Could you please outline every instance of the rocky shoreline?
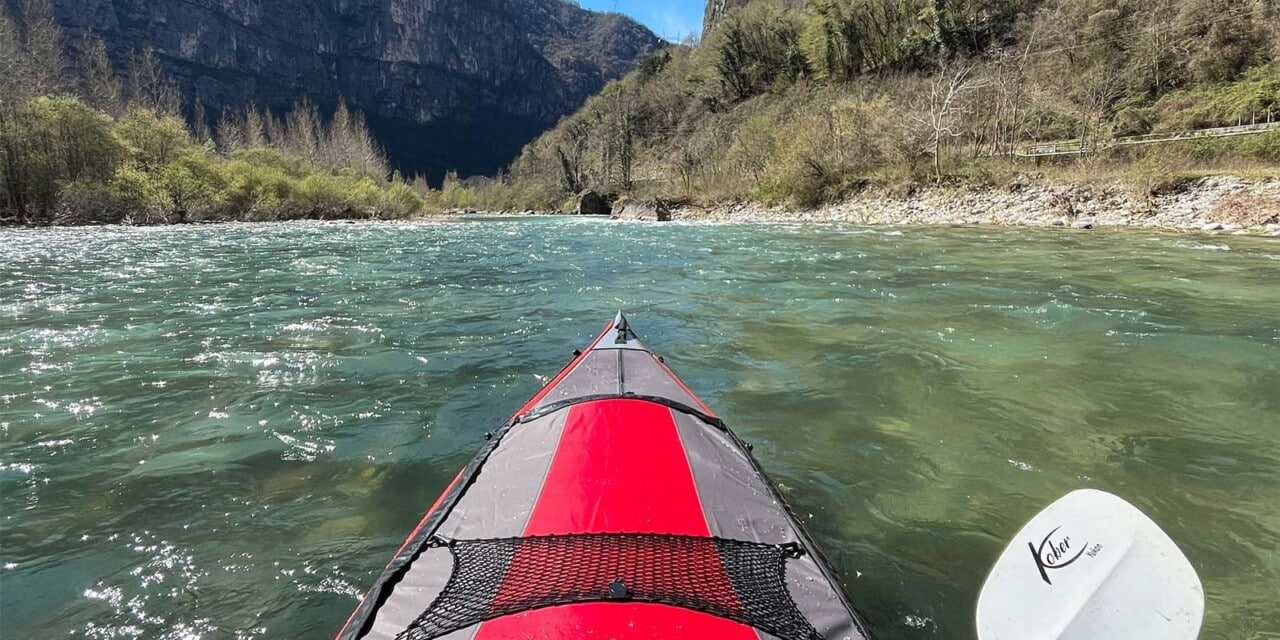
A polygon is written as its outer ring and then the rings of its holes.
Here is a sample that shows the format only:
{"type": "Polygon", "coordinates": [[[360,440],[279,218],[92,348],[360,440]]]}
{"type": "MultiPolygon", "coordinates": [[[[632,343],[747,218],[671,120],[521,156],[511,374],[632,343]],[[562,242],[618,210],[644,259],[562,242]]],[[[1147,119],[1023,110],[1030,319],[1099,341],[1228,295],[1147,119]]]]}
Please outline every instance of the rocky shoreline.
{"type": "Polygon", "coordinates": [[[1033,180],[1016,180],[1004,187],[949,186],[923,188],[901,195],[873,187],[840,203],[809,210],[744,203],[710,206],[670,205],[670,219],[677,221],[747,222],[833,222],[872,225],[977,225],[1070,228],[1080,230],[1117,227],[1157,228],[1183,231],[1266,235],[1280,237],[1280,178],[1257,181],[1228,176],[1214,176],[1182,182],[1157,189],[1139,189],[1130,184],[1046,184],[1033,180]]]}

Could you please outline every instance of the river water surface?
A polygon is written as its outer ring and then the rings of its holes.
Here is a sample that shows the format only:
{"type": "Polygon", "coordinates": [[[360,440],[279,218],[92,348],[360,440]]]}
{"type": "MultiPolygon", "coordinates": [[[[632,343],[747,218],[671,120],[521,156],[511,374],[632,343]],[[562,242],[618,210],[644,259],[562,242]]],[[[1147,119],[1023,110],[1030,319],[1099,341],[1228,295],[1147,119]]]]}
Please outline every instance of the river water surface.
{"type": "Polygon", "coordinates": [[[330,638],[420,515],[493,429],[623,308],[642,337],[747,440],[834,562],[850,596],[883,640],[971,639],[977,590],[1005,542],[1038,509],[1074,488],[1095,487],[1125,496],[1153,517],[1185,549],[1208,591],[1204,639],[1280,639],[1280,243],[1267,239],[1150,234],[766,225],[652,226],[568,219],[494,220],[450,223],[238,226],[0,231],[0,633],[5,638],[330,638]]]}

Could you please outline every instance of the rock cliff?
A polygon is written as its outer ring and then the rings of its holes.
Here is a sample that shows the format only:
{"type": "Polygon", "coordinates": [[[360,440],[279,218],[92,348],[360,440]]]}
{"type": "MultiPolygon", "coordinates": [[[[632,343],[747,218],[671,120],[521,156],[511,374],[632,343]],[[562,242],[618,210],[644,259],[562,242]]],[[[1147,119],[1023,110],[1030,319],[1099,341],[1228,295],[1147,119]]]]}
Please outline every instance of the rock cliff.
{"type": "Polygon", "coordinates": [[[341,96],[363,111],[398,167],[438,178],[449,168],[464,174],[491,174],[511,160],[525,143],[575,109],[607,81],[634,68],[639,59],[663,47],[662,41],[644,27],[620,15],[589,12],[562,0],[55,0],[57,16],[73,46],[86,31],[104,39],[115,63],[123,69],[134,52],[150,46],[191,103],[198,98],[211,113],[252,103],[282,111],[304,95],[327,109],[341,96]]]}
{"type": "Polygon", "coordinates": [[[707,0],[704,12],[703,35],[705,36],[723,17],[730,9],[746,5],[750,0],[707,0]]]}

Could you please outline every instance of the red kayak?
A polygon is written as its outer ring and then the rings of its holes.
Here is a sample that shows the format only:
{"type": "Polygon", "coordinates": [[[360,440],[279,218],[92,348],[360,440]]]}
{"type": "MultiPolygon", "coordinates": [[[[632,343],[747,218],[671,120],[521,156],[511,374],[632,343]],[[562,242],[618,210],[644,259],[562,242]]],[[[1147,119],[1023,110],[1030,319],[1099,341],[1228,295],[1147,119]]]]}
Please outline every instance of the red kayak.
{"type": "Polygon", "coordinates": [[[594,342],[500,428],[487,435],[484,449],[453,481],[388,565],[338,635],[338,640],[678,639],[697,640],[870,640],[870,633],[844,595],[819,551],[751,456],[747,447],[638,339],[621,313],[594,342]]]}

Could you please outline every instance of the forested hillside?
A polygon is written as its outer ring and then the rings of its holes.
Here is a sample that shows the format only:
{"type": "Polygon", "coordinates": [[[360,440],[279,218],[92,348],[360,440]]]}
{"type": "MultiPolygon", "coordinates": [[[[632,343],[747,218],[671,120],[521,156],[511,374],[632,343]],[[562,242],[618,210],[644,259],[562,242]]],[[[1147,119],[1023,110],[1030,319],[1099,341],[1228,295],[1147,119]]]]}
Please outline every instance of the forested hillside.
{"type": "Polygon", "coordinates": [[[837,199],[869,184],[902,185],[928,181],[996,180],[1018,171],[1154,174],[1219,170],[1265,171],[1280,165],[1280,133],[1129,148],[1087,154],[1114,137],[1280,119],[1280,7],[1271,0],[758,0],[724,14],[695,47],[673,47],[644,61],[638,71],[608,86],[580,110],[524,149],[505,177],[470,194],[479,204],[496,207],[562,206],[581,190],[717,202],[738,199],[809,206],[837,199]],[[1085,154],[1037,163],[1012,155],[1030,141],[1075,140],[1085,154]]]}

